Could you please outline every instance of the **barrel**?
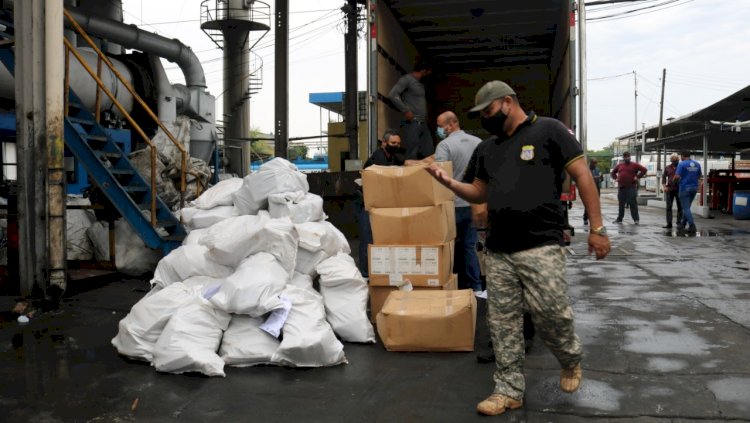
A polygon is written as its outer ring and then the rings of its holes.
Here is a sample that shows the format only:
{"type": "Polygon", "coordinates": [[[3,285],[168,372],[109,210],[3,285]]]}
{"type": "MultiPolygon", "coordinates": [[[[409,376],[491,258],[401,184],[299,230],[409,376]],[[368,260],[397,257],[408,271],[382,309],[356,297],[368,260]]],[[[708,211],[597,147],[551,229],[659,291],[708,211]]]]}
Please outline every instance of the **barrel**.
{"type": "Polygon", "coordinates": [[[750,219],[750,190],[741,190],[739,191],[735,191],[733,198],[733,215],[735,219],[741,220],[745,220],[750,219]]]}

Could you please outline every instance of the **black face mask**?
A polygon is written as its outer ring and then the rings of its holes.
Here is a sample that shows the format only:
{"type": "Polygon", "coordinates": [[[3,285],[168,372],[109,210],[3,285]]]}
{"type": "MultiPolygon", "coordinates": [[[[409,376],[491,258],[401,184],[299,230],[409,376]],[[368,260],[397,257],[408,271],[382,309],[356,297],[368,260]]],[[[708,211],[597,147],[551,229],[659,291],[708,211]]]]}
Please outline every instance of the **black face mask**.
{"type": "Polygon", "coordinates": [[[488,131],[491,135],[495,135],[501,137],[505,136],[504,128],[504,124],[507,118],[507,116],[502,111],[498,111],[494,116],[490,117],[481,117],[481,124],[484,129],[488,131]]]}
{"type": "Polygon", "coordinates": [[[675,166],[677,166],[679,164],[679,160],[672,160],[671,163],[675,166]]]}
{"type": "Polygon", "coordinates": [[[386,146],[386,152],[390,155],[396,154],[399,151],[400,147],[398,146],[386,146]]]}

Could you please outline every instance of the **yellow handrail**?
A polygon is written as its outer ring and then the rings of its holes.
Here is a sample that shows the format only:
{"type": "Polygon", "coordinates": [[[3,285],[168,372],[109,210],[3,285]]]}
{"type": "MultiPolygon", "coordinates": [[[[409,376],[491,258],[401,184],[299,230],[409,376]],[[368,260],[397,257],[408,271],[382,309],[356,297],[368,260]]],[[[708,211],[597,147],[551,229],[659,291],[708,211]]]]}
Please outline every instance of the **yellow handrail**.
{"type": "Polygon", "coordinates": [[[136,132],[140,135],[150,148],[151,166],[151,221],[152,225],[156,225],[156,158],[156,147],[151,140],[122,105],[109,90],[106,89],[103,82],[89,66],[83,57],[78,53],[73,45],[65,38],[63,39],[67,52],[65,53],[72,53],[94,80],[99,88],[104,92],[132,126],[136,132]]]}
{"type": "MultiPolygon", "coordinates": [[[[184,208],[184,200],[186,188],[187,151],[175,138],[132,87],[117,70],[111,62],[101,51],[94,42],[68,11],[64,10],[65,16],[71,23],[74,29],[98,55],[99,60],[103,61],[144,110],[162,130],[181,153],[182,164],[181,169],[180,206],[184,208]]],[[[110,93],[106,93],[114,103],[119,104],[115,98],[110,93]]],[[[103,91],[107,91],[105,87],[98,80],[97,84],[103,91]]],[[[120,105],[118,108],[123,115],[128,115],[120,105]]],[[[152,181],[152,193],[156,191],[155,183],[156,182],[152,181]]],[[[127,118],[131,125],[137,126],[131,118],[127,118]]],[[[155,150],[152,154],[152,161],[155,156],[155,150]]],[[[137,131],[142,132],[140,126],[137,131]]],[[[155,163],[152,163],[152,167],[155,167],[155,163]]],[[[71,49],[72,46],[67,48],[71,49]]]]}

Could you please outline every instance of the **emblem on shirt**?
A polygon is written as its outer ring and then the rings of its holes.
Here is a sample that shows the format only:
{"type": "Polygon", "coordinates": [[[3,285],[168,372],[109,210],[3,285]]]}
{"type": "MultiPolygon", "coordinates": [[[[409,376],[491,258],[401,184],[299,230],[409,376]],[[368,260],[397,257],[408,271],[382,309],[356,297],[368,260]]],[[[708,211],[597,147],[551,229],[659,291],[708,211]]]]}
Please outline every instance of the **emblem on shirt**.
{"type": "Polygon", "coordinates": [[[536,148],[532,145],[524,145],[526,146],[522,146],[522,149],[520,157],[523,160],[528,161],[533,159],[534,157],[534,148],[536,148]]]}

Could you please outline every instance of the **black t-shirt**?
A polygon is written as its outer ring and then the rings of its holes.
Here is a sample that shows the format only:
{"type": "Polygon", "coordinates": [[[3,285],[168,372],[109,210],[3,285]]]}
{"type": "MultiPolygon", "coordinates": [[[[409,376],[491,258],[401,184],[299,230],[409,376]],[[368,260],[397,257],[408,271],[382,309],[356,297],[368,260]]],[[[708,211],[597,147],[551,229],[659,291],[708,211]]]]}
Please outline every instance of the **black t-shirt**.
{"type": "Polygon", "coordinates": [[[487,183],[487,195],[489,215],[489,229],[486,247],[492,251],[511,253],[547,245],[563,245],[564,210],[560,198],[567,165],[582,156],[582,148],[570,130],[557,120],[537,116],[532,112],[509,138],[490,137],[478,145],[464,175],[464,182],[472,183],[475,178],[487,183]]]}
{"type": "Polygon", "coordinates": [[[386,153],[382,148],[378,148],[364,164],[363,169],[373,165],[390,166],[402,166],[405,160],[404,157],[404,152],[403,148],[399,148],[397,152],[393,154],[389,157],[386,153]]]}

